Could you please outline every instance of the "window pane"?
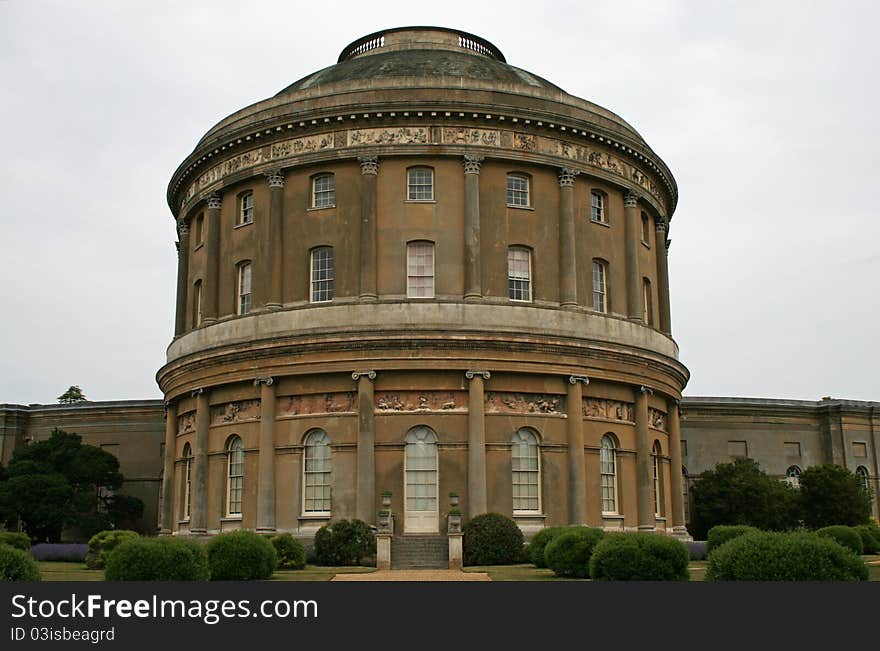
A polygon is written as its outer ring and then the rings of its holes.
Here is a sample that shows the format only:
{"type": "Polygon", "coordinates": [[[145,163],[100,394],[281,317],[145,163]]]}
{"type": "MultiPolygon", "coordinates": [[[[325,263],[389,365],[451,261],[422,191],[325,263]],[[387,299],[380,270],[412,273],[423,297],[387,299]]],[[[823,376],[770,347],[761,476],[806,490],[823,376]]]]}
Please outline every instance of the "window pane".
{"type": "Polygon", "coordinates": [[[330,439],[324,431],[317,430],[308,435],[305,443],[304,466],[304,481],[305,485],[303,511],[308,512],[331,512],[331,460],[330,439]]]}
{"type": "Polygon", "coordinates": [[[539,450],[536,436],[529,430],[521,429],[514,435],[512,445],[512,468],[513,508],[514,512],[525,511],[540,511],[539,488],[540,481],[539,462],[539,450]]]}
{"type": "Polygon", "coordinates": [[[313,195],[312,206],[318,208],[323,207],[327,207],[335,205],[335,177],[331,174],[319,175],[313,179],[313,195]]]}
{"type": "Polygon", "coordinates": [[[607,312],[606,295],[606,267],[604,263],[600,261],[593,261],[593,306],[594,310],[603,313],[607,312]]]}
{"type": "Polygon", "coordinates": [[[332,247],[323,247],[312,251],[311,288],[311,298],[312,302],[321,302],[333,300],[334,279],[334,255],[332,247]]]}
{"type": "Polygon", "coordinates": [[[432,298],[434,294],[434,244],[427,242],[416,242],[407,245],[408,270],[407,295],[413,298],[432,298]]]}
{"type": "Polygon", "coordinates": [[[239,293],[238,314],[246,314],[250,311],[252,303],[252,267],[250,263],[246,263],[239,266],[239,293]]]}
{"type": "Polygon", "coordinates": [[[253,223],[254,207],[254,198],[252,193],[248,193],[241,196],[240,203],[240,207],[239,224],[253,223]]]}
{"type": "Polygon", "coordinates": [[[591,192],[591,220],[599,222],[605,222],[606,220],[604,196],[600,193],[596,192],[591,192]]]}
{"type": "Polygon", "coordinates": [[[507,204],[515,206],[529,206],[529,181],[527,177],[516,175],[507,175],[507,204]]]}
{"type": "Polygon", "coordinates": [[[530,275],[531,268],[530,259],[530,251],[520,247],[513,247],[508,250],[508,275],[509,297],[512,300],[523,301],[531,301],[530,275]]]}
{"type": "Polygon", "coordinates": [[[433,170],[426,168],[416,168],[408,171],[408,200],[433,200],[433,170]]]}

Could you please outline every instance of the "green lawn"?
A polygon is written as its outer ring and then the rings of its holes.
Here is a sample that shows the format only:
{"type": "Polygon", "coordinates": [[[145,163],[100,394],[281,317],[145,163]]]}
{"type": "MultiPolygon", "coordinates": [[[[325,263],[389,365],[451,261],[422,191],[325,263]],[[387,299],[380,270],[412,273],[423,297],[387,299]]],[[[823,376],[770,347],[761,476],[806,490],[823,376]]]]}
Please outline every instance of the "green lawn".
{"type": "Polygon", "coordinates": [[[469,566],[463,569],[466,572],[483,572],[488,573],[491,581],[559,581],[586,580],[584,579],[573,579],[562,577],[556,577],[551,570],[544,568],[537,568],[531,564],[519,564],[515,565],[495,566],[469,566]]]}

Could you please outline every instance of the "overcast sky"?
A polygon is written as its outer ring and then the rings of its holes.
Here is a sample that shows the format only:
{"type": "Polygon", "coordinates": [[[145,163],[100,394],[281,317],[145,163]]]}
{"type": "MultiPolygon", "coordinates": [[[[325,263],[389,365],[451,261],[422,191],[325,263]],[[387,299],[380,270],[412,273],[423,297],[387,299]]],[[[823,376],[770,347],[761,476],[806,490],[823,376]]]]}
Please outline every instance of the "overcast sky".
{"type": "Polygon", "coordinates": [[[610,108],[634,126],[671,168],[681,193],[672,222],[670,260],[673,331],[692,377],[684,394],[815,399],[828,396],[880,401],[878,322],[880,315],[880,216],[878,210],[878,5],[872,2],[641,2],[405,2],[55,2],[0,0],[0,73],[3,168],[0,177],[0,245],[5,271],[0,349],[0,403],[52,402],[71,384],[79,384],[91,400],[161,398],[155,379],[172,336],[176,267],[174,222],[164,197],[170,175],[204,133],[221,118],[331,64],[345,44],[370,32],[401,25],[440,25],[473,32],[498,45],[510,63],[547,78],[571,93],[610,108]]]}

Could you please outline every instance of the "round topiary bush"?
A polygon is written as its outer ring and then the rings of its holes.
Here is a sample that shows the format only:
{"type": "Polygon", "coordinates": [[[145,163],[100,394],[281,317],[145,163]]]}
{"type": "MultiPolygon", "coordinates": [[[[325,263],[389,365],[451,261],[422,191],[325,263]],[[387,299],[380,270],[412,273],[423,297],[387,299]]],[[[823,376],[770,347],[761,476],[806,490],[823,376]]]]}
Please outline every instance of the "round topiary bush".
{"type": "Polygon", "coordinates": [[[862,539],[864,554],[876,554],[880,553],[880,529],[875,529],[868,525],[861,525],[853,528],[858,532],[862,539]]]}
{"type": "Polygon", "coordinates": [[[488,513],[476,516],[467,522],[462,529],[463,537],[463,560],[465,565],[499,565],[519,562],[522,558],[524,541],[522,532],[512,519],[498,513],[488,513]]]}
{"type": "Polygon", "coordinates": [[[303,569],[306,564],[306,550],[302,543],[296,539],[289,533],[273,536],[269,539],[275,549],[278,560],[278,569],[291,569],[296,570],[303,569]]]}
{"type": "Polygon", "coordinates": [[[855,528],[841,525],[835,525],[821,528],[817,530],[816,534],[823,537],[831,538],[857,555],[864,554],[864,547],[861,534],[855,528]]]}
{"type": "Polygon", "coordinates": [[[359,565],[362,559],[376,553],[376,543],[375,536],[370,527],[365,522],[355,519],[350,520],[340,520],[321,527],[315,535],[314,548],[316,559],[319,565],[332,566],[359,565]]]}
{"type": "Polygon", "coordinates": [[[716,549],[725,543],[738,537],[746,534],[761,531],[755,527],[744,525],[716,525],[709,530],[707,536],[707,553],[711,554],[716,549]]]}
{"type": "Polygon", "coordinates": [[[37,564],[28,552],[19,549],[7,544],[0,544],[0,581],[40,581],[41,578],[37,564]]]}
{"type": "Polygon", "coordinates": [[[706,581],[850,581],[867,580],[869,573],[860,558],[830,538],[802,532],[792,533],[759,532],[745,535],[729,542],[710,555],[706,581]]]}
{"type": "Polygon", "coordinates": [[[601,529],[578,526],[567,528],[552,539],[546,547],[544,554],[547,567],[553,570],[556,576],[585,578],[589,577],[589,565],[591,556],[596,545],[603,537],[604,533],[601,529]]]}
{"type": "Polygon", "coordinates": [[[27,552],[29,552],[31,548],[31,542],[29,537],[26,533],[20,532],[8,532],[4,531],[0,533],[0,545],[5,544],[17,549],[27,552]]]}
{"type": "Polygon", "coordinates": [[[157,538],[149,538],[141,537],[123,542],[108,555],[105,568],[105,579],[109,581],[206,581],[211,577],[205,548],[193,540],[167,537],[157,538]]]}
{"type": "Polygon", "coordinates": [[[545,551],[546,547],[552,540],[563,532],[566,531],[567,527],[561,526],[556,526],[543,528],[533,536],[528,546],[528,560],[534,564],[537,568],[546,568],[545,551]]]}
{"type": "Polygon", "coordinates": [[[595,547],[590,562],[590,575],[593,580],[631,581],[689,581],[688,565],[690,555],[685,545],[678,540],[661,534],[637,533],[621,533],[606,535],[595,547]]]}
{"type": "Polygon", "coordinates": [[[91,537],[88,543],[88,553],[86,557],[86,564],[89,569],[103,569],[110,552],[123,542],[141,537],[137,532],[129,530],[106,530],[98,533],[91,537]]]}
{"type": "Polygon", "coordinates": [[[277,555],[273,545],[266,536],[261,536],[251,531],[239,530],[218,535],[212,538],[206,546],[210,570],[211,580],[245,581],[250,580],[264,580],[271,577],[277,566],[277,555]]]}

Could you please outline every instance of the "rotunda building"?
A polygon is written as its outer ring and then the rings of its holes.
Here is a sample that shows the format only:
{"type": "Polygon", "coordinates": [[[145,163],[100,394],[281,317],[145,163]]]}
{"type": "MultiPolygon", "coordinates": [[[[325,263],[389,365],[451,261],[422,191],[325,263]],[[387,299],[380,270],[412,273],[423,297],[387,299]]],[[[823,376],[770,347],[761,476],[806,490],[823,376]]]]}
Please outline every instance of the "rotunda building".
{"type": "Polygon", "coordinates": [[[161,531],[176,534],[211,534],[238,528],[309,535],[331,520],[356,517],[375,525],[380,509],[392,511],[395,534],[445,532],[453,492],[465,519],[488,511],[509,515],[529,534],[544,526],[578,523],[618,530],[661,531],[685,536],[678,401],[689,376],[671,334],[667,264],[668,228],[677,200],[677,186],[668,168],[631,126],[609,110],[568,94],[547,80],[507,63],[500,49],[480,37],[444,27],[406,27],[371,34],[345,47],[336,64],[302,78],[269,99],[241,109],[211,128],[174,173],[166,194],[180,234],[175,334],[157,378],[167,404],[161,531]]]}

